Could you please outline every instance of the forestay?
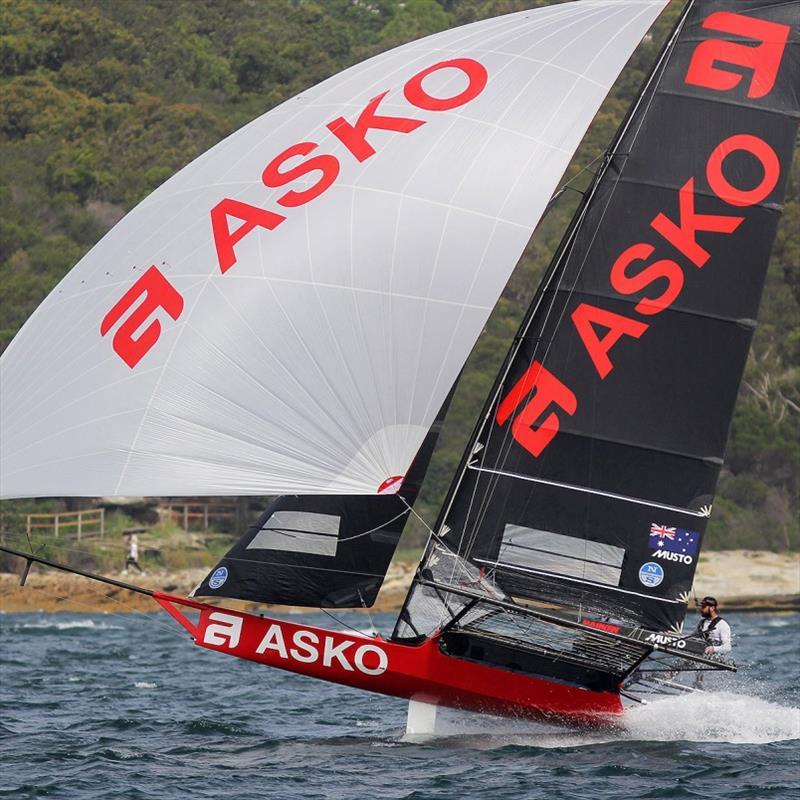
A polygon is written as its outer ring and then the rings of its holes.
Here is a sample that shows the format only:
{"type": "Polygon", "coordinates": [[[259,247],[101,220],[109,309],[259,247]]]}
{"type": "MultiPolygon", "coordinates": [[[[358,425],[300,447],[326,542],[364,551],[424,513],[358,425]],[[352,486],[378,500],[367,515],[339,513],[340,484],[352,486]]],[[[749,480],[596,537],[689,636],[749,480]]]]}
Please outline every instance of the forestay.
{"type": "Polygon", "coordinates": [[[1,496],[241,494],[366,494],[396,490],[436,415],[595,111],[630,54],[666,2],[586,0],[510,15],[438,34],[369,59],[264,114],[207,152],[157,189],[96,245],[45,299],[0,360],[1,496]]]}

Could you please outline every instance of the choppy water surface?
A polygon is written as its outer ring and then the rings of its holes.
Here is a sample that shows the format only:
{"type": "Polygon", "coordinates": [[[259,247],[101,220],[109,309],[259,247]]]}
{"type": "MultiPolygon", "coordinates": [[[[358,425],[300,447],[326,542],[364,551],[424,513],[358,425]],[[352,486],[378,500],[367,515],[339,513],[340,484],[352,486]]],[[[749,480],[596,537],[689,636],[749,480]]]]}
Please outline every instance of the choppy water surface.
{"type": "MultiPolygon", "coordinates": [[[[265,798],[375,798],[379,800],[490,797],[495,800],[527,798],[800,798],[800,644],[800,616],[730,616],[742,672],[728,685],[704,694],[665,700],[629,711],[622,731],[587,732],[531,725],[477,728],[471,719],[454,735],[413,742],[404,739],[405,702],[330,685],[201,650],[164,614],[92,615],[0,614],[0,797],[99,798],[225,798],[229,800],[265,798]]],[[[294,618],[329,627],[340,627],[321,614],[294,618]]],[[[378,615],[378,627],[390,628],[393,615],[378,615]]],[[[363,628],[365,618],[341,615],[343,619],[363,628]]]]}

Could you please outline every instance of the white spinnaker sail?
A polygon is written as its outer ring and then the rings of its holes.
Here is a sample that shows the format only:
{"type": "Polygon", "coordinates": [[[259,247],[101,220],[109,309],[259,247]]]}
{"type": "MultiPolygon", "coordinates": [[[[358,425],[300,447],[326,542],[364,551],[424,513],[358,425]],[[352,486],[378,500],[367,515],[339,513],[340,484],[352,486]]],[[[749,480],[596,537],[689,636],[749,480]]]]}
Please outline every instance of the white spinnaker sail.
{"type": "Polygon", "coordinates": [[[369,494],[406,472],[602,99],[666,0],[583,0],[487,20],[415,41],[350,68],[257,118],[188,165],[139,204],[80,261],[38,308],[0,359],[0,496],[338,493],[369,494]]]}

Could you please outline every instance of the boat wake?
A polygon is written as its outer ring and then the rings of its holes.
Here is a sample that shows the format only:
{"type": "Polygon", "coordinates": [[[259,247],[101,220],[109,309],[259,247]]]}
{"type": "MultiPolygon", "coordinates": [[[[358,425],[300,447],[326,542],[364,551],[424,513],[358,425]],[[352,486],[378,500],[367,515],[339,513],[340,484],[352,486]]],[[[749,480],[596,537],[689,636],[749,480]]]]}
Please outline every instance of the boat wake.
{"type": "Polygon", "coordinates": [[[111,624],[103,622],[96,622],[91,619],[71,619],[73,620],[61,621],[42,620],[33,622],[14,624],[12,630],[19,632],[81,631],[93,630],[91,631],[125,630],[124,626],[111,624]]]}

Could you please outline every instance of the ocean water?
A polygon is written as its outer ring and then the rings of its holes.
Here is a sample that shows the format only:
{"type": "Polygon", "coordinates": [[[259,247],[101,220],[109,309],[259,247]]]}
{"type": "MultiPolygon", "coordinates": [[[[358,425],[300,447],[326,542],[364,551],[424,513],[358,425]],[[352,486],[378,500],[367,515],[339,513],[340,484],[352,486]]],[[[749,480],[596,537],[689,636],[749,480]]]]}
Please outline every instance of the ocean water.
{"type": "MultiPolygon", "coordinates": [[[[800,799],[800,615],[730,615],[741,673],[706,693],[663,700],[629,710],[619,730],[591,731],[457,717],[448,736],[405,738],[406,703],[277,671],[197,648],[166,614],[0,614],[0,798],[96,798],[180,800],[184,798],[369,800],[469,798],[507,799],[755,798],[800,799]]],[[[343,630],[342,625],[319,613],[291,618],[343,630]]],[[[338,618],[363,630],[365,617],[342,614],[338,618]]],[[[390,629],[394,615],[377,615],[378,629],[390,629]]]]}

